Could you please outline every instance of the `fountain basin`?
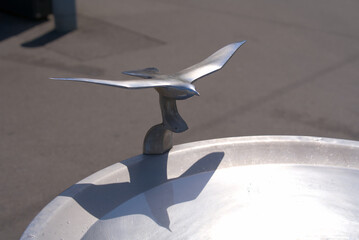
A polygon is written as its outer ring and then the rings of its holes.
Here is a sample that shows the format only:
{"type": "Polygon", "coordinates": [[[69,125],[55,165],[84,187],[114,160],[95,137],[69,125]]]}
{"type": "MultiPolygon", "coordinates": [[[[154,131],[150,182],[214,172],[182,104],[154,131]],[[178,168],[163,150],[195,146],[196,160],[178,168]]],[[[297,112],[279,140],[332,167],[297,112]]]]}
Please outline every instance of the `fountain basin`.
{"type": "Polygon", "coordinates": [[[256,136],[219,139],[177,145],[166,154],[160,155],[139,155],[108,167],[84,179],[63,192],[45,207],[34,219],[23,234],[22,239],[238,239],[355,239],[359,237],[359,142],[346,140],[295,136],[256,136]]]}

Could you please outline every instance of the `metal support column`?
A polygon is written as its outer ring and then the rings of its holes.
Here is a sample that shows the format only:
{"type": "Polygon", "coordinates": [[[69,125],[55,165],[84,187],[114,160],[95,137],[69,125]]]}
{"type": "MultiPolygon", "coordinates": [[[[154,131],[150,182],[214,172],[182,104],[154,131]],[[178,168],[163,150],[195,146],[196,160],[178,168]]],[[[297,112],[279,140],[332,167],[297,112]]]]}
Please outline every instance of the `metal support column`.
{"type": "Polygon", "coordinates": [[[66,32],[74,30],[77,28],[76,9],[76,7],[75,0],[52,0],[53,12],[55,19],[55,30],[61,32],[66,32]]]}

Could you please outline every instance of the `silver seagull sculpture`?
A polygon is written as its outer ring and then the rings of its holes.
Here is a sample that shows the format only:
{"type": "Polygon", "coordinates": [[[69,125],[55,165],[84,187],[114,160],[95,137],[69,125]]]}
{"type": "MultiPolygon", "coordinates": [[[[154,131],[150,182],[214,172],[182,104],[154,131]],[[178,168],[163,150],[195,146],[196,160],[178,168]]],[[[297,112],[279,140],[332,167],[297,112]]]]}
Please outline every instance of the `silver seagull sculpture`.
{"type": "Polygon", "coordinates": [[[147,68],[139,70],[128,71],[124,71],[123,74],[138,77],[144,79],[138,80],[129,80],[125,81],[107,80],[83,78],[50,78],[57,80],[64,80],[86,82],[123,88],[132,89],[155,88],[159,94],[160,98],[160,104],[163,122],[152,127],[147,133],[144,142],[144,154],[161,154],[169,150],[172,146],[172,132],[179,133],[188,129],[187,125],[178,112],[176,104],[176,100],[183,100],[199,94],[193,84],[197,80],[203,77],[221,69],[241,45],[247,41],[242,41],[227,45],[202,61],[177,73],[168,75],[160,74],[158,68],[147,68]]]}

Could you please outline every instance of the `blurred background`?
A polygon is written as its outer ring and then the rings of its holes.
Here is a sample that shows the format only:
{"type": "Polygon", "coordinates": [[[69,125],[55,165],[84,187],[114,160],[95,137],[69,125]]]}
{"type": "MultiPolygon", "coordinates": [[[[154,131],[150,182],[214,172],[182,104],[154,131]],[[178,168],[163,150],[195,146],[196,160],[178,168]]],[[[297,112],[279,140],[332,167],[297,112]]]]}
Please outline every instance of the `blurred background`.
{"type": "Polygon", "coordinates": [[[129,78],[120,72],[148,67],[158,67],[163,74],[175,72],[200,61],[227,44],[238,41],[247,40],[222,70],[196,82],[196,88],[202,96],[178,102],[179,111],[188,124],[190,130],[174,136],[175,144],[224,137],[256,135],[304,135],[359,140],[359,2],[355,0],[301,0],[254,0],[100,0],[76,0],[76,30],[56,30],[51,2],[39,1],[43,7],[36,10],[20,1],[11,6],[2,0],[0,6],[0,239],[18,239],[26,227],[39,211],[58,194],[81,179],[105,167],[142,152],[142,141],[147,130],[153,125],[161,122],[158,94],[152,89],[142,90],[129,90],[82,83],[49,80],[49,77],[81,77],[124,80],[129,78]]]}

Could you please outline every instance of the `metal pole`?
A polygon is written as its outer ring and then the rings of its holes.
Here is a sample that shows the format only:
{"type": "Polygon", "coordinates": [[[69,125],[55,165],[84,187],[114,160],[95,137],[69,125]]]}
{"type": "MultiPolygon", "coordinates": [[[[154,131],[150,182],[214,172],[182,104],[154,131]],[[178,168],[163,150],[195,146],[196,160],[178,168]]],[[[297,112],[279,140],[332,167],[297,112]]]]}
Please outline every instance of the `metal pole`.
{"type": "Polygon", "coordinates": [[[75,30],[77,27],[76,11],[76,7],[75,0],[52,0],[53,13],[55,18],[55,29],[56,31],[65,32],[75,30]]]}

